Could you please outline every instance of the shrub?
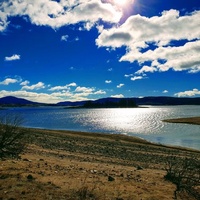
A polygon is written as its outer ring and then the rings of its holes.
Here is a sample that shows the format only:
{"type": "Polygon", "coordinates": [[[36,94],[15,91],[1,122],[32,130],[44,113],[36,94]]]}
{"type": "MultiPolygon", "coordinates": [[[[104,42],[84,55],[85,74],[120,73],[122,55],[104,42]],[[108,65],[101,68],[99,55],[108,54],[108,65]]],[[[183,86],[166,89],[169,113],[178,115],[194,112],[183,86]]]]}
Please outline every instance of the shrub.
{"type": "Polygon", "coordinates": [[[7,115],[5,116],[0,118],[0,159],[9,157],[11,158],[15,158],[19,157],[19,154],[23,152],[26,146],[26,142],[27,130],[22,128],[20,128],[20,126],[22,123],[22,119],[21,117],[16,115],[12,115],[12,116],[7,115]]]}
{"type": "Polygon", "coordinates": [[[198,199],[200,198],[200,194],[199,193],[196,189],[197,186],[200,186],[200,160],[194,157],[192,158],[180,158],[173,156],[169,156],[167,160],[167,162],[166,169],[167,173],[165,176],[166,179],[171,181],[172,182],[176,185],[175,197],[176,199],[176,193],[179,191],[185,191],[189,194],[198,199]]]}

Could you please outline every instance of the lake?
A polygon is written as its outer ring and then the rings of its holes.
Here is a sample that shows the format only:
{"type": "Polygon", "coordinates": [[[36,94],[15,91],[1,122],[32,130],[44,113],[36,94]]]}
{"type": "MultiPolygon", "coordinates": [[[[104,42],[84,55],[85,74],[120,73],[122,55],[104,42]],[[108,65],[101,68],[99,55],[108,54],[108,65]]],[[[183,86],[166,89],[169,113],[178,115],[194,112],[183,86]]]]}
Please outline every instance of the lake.
{"type": "Polygon", "coordinates": [[[200,125],[177,124],[162,122],[162,119],[200,116],[200,106],[148,106],[148,108],[128,108],[122,109],[118,108],[114,109],[64,109],[64,107],[51,107],[9,108],[4,110],[0,110],[0,115],[13,114],[21,115],[24,120],[22,126],[29,127],[49,129],[68,130],[92,132],[124,134],[134,136],[140,137],[152,142],[163,144],[179,146],[192,148],[200,150],[200,125]]]}

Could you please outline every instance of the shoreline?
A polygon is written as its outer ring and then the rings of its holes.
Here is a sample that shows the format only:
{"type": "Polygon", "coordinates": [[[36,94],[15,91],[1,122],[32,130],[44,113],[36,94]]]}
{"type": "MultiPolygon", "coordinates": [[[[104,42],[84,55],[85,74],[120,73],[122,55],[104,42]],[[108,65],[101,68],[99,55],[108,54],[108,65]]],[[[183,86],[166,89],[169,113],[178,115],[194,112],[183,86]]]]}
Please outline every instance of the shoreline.
{"type": "MultiPolygon", "coordinates": [[[[134,141],[138,141],[141,143],[145,143],[157,146],[169,147],[170,148],[180,149],[185,150],[183,149],[200,152],[200,149],[192,147],[186,146],[174,145],[176,144],[161,143],[148,140],[144,138],[140,137],[136,135],[132,135],[119,133],[98,132],[93,132],[77,130],[72,130],[66,129],[68,130],[62,129],[52,129],[37,127],[38,128],[30,127],[24,127],[22,128],[28,129],[45,131],[54,132],[58,132],[62,133],[62,132],[67,134],[69,133],[77,135],[96,137],[102,136],[103,138],[107,138],[106,137],[114,139],[114,138],[119,139],[120,137],[127,140],[134,141]]],[[[167,121],[165,122],[170,123],[172,122],[167,122],[167,121]]],[[[164,121],[163,119],[162,121],[164,121]]]]}
{"type": "Polygon", "coordinates": [[[109,133],[93,132],[82,131],[66,130],[53,129],[37,128],[29,128],[23,127],[23,129],[29,129],[29,130],[47,134],[57,134],[65,136],[66,135],[67,136],[84,137],[82,138],[87,137],[95,139],[105,139],[119,141],[134,143],[145,145],[150,145],[150,146],[167,148],[172,149],[183,150],[194,152],[199,152],[200,154],[200,150],[188,147],[172,145],[168,144],[163,144],[149,141],[145,139],[140,137],[122,134],[118,134],[114,133],[113,134],[109,133]]]}
{"type": "Polygon", "coordinates": [[[169,119],[162,120],[163,122],[176,123],[182,123],[187,124],[200,125],[200,117],[186,117],[188,118],[183,118],[169,119]]]}
{"type": "MultiPolygon", "coordinates": [[[[62,199],[75,200],[85,199],[112,200],[128,200],[132,199],[137,200],[147,200],[151,199],[158,200],[162,199],[169,200],[173,199],[176,187],[172,182],[168,181],[163,177],[166,175],[166,166],[170,156],[175,156],[179,159],[196,157],[200,160],[200,151],[184,148],[174,147],[151,143],[145,140],[136,137],[117,134],[110,134],[92,133],[76,131],[52,130],[28,128],[29,143],[25,152],[21,155],[21,159],[15,160],[6,160],[0,161],[0,168],[1,172],[0,179],[0,199],[23,199],[42,200],[51,199],[58,200],[62,199]],[[86,194],[86,198],[81,198],[82,193],[86,194]]],[[[194,199],[184,193],[178,193],[179,199],[194,199]]]]}

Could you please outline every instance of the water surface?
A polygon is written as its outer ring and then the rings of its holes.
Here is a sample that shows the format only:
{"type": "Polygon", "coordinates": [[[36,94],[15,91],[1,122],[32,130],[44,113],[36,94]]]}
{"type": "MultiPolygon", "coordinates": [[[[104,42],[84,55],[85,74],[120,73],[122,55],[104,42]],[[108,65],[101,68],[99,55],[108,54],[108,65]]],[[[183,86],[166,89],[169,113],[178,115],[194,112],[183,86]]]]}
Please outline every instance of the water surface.
{"type": "Polygon", "coordinates": [[[6,110],[1,110],[0,113],[3,114],[7,113],[10,114],[14,113],[19,114],[25,119],[23,126],[30,127],[52,129],[82,131],[93,132],[125,134],[140,137],[157,143],[180,146],[194,148],[200,150],[200,125],[178,124],[162,122],[162,119],[200,116],[200,106],[150,106],[147,108],[105,109],[65,109],[62,107],[47,107],[25,108],[10,108],[6,110]]]}

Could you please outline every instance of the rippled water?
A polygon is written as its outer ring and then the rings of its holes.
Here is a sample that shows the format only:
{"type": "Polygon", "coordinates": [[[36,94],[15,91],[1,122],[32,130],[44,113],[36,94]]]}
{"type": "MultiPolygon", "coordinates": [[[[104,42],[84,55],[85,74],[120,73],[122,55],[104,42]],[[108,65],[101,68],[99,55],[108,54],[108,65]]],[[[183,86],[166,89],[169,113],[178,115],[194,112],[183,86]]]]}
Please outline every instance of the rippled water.
{"type": "Polygon", "coordinates": [[[151,106],[147,108],[114,109],[65,109],[61,107],[50,107],[28,108],[12,108],[0,111],[1,114],[8,113],[16,113],[21,115],[25,120],[23,126],[51,129],[85,131],[94,132],[111,133],[126,134],[141,137],[150,141],[158,143],[182,146],[198,149],[200,150],[200,125],[176,124],[166,123],[162,122],[163,119],[185,117],[200,116],[200,106],[169,106],[155,107],[151,106]]]}

